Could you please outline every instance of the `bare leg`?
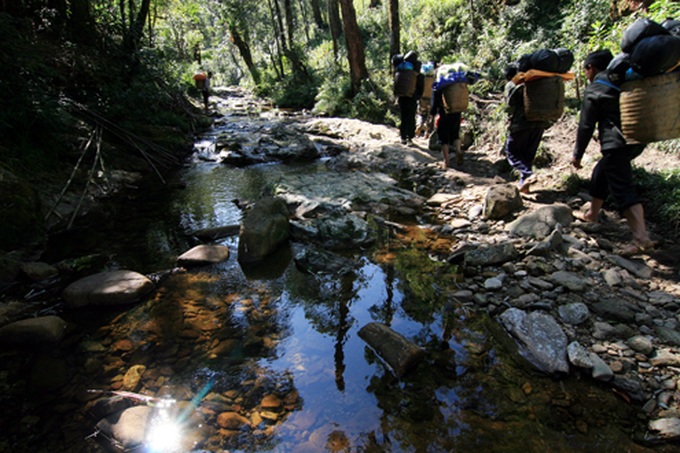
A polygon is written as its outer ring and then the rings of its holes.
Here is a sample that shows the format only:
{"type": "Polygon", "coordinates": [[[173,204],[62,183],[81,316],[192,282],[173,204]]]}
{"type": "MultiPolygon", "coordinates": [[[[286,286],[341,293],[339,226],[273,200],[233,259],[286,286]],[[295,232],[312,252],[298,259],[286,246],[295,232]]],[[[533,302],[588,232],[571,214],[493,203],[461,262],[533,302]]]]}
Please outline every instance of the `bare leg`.
{"type": "Polygon", "coordinates": [[[464,158],[461,146],[462,146],[461,140],[460,139],[456,139],[453,144],[456,154],[456,164],[459,166],[463,165],[464,161],[464,158]]]}
{"type": "Polygon", "coordinates": [[[449,145],[447,144],[441,144],[441,149],[443,157],[443,164],[442,166],[445,170],[448,166],[449,162],[449,145]]]}
{"type": "Polygon", "coordinates": [[[633,241],[644,245],[650,242],[650,238],[646,228],[644,217],[644,210],[642,204],[638,203],[624,210],[623,214],[627,221],[633,235],[633,241]]]}
{"type": "Polygon", "coordinates": [[[603,205],[605,200],[597,198],[593,198],[591,202],[590,206],[588,210],[584,216],[587,221],[593,222],[597,222],[598,220],[599,213],[603,205]]]}

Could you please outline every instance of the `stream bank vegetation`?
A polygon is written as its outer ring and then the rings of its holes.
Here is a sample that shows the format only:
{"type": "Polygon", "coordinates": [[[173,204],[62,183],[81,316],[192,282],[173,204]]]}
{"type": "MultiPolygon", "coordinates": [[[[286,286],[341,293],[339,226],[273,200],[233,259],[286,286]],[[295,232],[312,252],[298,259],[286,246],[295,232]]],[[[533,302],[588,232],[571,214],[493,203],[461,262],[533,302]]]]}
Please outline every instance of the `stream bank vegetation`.
{"type": "MultiPolygon", "coordinates": [[[[98,0],[21,0],[0,5],[0,36],[2,40],[0,87],[7,94],[0,101],[0,151],[3,193],[14,194],[0,209],[5,218],[10,215],[17,221],[0,229],[0,250],[8,251],[42,244],[47,230],[43,218],[79,160],[83,159],[73,187],[83,188],[95,163],[104,170],[117,168],[159,176],[190,150],[191,135],[211,122],[200,107],[200,94],[191,78],[196,71],[214,72],[213,85],[238,85],[271,100],[278,108],[307,109],[318,115],[351,117],[395,126],[398,116],[392,93],[391,54],[415,50],[423,61],[464,62],[481,72],[482,80],[470,87],[474,101],[466,116],[479,141],[503,142],[505,116],[500,102],[505,64],[538,48],[570,47],[575,56],[576,81],[567,85],[567,115],[577,116],[585,78],[578,64],[589,51],[605,47],[618,54],[622,31],[639,16],[660,20],[680,16],[680,4],[675,1],[590,0],[548,1],[526,0],[322,0],[257,2],[249,0],[142,0],[135,2],[109,2],[98,0]],[[102,128],[99,158],[93,153],[84,156],[84,144],[97,127],[102,128]]],[[[669,169],[662,174],[639,178],[654,203],[665,208],[652,210],[658,224],[679,226],[680,199],[672,195],[679,169],[669,169]]],[[[679,152],[678,140],[653,145],[669,153],[679,152]]]]}

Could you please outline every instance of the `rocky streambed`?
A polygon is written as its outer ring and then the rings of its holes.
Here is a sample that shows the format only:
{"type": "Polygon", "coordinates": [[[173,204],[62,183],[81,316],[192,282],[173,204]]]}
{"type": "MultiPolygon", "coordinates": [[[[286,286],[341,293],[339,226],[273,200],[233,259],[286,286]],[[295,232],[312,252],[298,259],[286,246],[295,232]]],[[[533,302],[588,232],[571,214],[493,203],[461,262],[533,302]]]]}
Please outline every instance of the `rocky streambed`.
{"type": "MultiPolygon", "coordinates": [[[[625,258],[616,252],[630,235],[623,221],[612,212],[598,224],[576,221],[571,213],[587,202],[587,194],[569,192],[560,186],[560,163],[539,172],[541,179],[530,196],[521,196],[491,145],[469,140],[463,167],[441,170],[438,154],[427,149],[427,140],[418,138],[413,146],[400,145],[395,129],[353,120],[262,112],[262,106],[239,91],[226,90],[216,104],[217,135],[197,148],[194,159],[238,167],[284,162],[291,164],[321,159],[324,171],[285,177],[268,187],[266,195],[286,202],[290,238],[294,245],[291,255],[297,266],[314,275],[339,276],[351,273],[358,264],[347,258],[348,252],[376,247],[373,260],[393,265],[394,250],[417,248],[430,256],[427,271],[433,274],[425,289],[463,319],[484,316],[497,341],[527,369],[557,380],[576,377],[595,388],[605,388],[629,406],[633,424],[644,423],[644,430],[635,432],[635,442],[663,450],[680,440],[680,294],[676,238],[662,238],[662,247],[648,255],[625,258]]],[[[243,365],[244,354],[272,355],[282,334],[276,327],[277,306],[266,293],[238,282],[223,284],[217,275],[185,272],[197,266],[219,265],[230,257],[229,246],[210,244],[217,239],[237,235],[238,225],[215,225],[190,233],[201,246],[177,258],[177,269],[156,275],[116,274],[111,292],[111,272],[104,272],[91,287],[78,280],[61,293],[67,282],[56,263],[24,263],[25,274],[48,288],[58,288],[67,310],[94,303],[125,307],[147,301],[114,317],[115,322],[92,332],[73,332],[58,309],[40,310],[16,300],[2,302],[0,339],[13,347],[53,348],[65,341],[82,340],[82,357],[74,362],[95,374],[104,369],[105,392],[131,392],[149,397],[141,407],[127,396],[72,393],[69,400],[83,403],[82,417],[96,415],[99,431],[128,447],[144,436],[133,428],[153,416],[152,405],[172,396],[192,417],[191,426],[212,426],[208,433],[198,429],[187,445],[199,444],[215,449],[267,440],[277,426],[303,404],[287,373],[269,375],[270,382],[263,382],[258,366],[248,367],[249,378],[239,383],[213,382],[208,373],[200,376],[192,391],[205,390],[203,401],[194,399],[190,388],[168,388],[167,383],[199,356],[236,366],[243,365]],[[215,297],[182,289],[222,285],[227,296],[215,297]],[[111,414],[127,413],[125,420],[109,421],[111,414]],[[150,354],[156,358],[151,363],[141,357],[150,354]],[[129,324],[114,323],[127,318],[129,324]]],[[[550,405],[578,418],[577,396],[550,400],[550,405]]],[[[323,430],[325,447],[339,452],[350,444],[346,437],[323,430]]],[[[441,350],[418,367],[437,366],[444,375],[451,365],[441,350]]],[[[539,391],[521,382],[511,401],[534,398],[539,391]]],[[[246,214],[258,203],[256,199],[234,200],[246,214]]],[[[583,435],[600,428],[576,421],[574,429],[583,435]]],[[[408,337],[416,357],[425,345],[408,337]]],[[[319,446],[309,437],[304,448],[319,446]]],[[[75,436],[83,430],[73,428],[66,436],[75,436]]]]}

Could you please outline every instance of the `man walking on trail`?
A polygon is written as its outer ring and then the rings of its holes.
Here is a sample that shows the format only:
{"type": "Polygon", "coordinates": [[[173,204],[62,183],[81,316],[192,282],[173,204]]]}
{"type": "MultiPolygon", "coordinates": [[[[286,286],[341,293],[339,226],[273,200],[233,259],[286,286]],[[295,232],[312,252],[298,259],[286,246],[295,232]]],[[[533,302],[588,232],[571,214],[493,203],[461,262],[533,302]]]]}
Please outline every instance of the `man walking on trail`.
{"type": "Polygon", "coordinates": [[[208,108],[210,92],[211,84],[211,79],[213,75],[213,73],[209,71],[205,80],[204,79],[204,84],[201,90],[202,92],[203,99],[205,108],[207,110],[208,108]]]}
{"type": "Polygon", "coordinates": [[[610,78],[606,69],[613,58],[610,50],[601,50],[589,54],[584,61],[584,71],[590,83],[585,90],[572,162],[573,166],[578,169],[582,168],[581,160],[597,125],[602,157],[592,170],[589,193],[593,197],[589,207],[583,212],[577,212],[576,216],[586,222],[598,222],[600,211],[608,194],[611,193],[616,201],[632,232],[632,242],[618,253],[629,256],[642,253],[654,247],[646,228],[643,207],[633,181],[632,160],[641,154],[646,145],[628,144],[621,130],[619,98],[621,89],[610,78]]]}
{"type": "Polygon", "coordinates": [[[519,191],[526,194],[530,192],[530,186],[536,182],[536,177],[532,170],[534,160],[545,130],[551,125],[550,121],[529,121],[526,117],[524,109],[524,84],[515,84],[512,80],[518,71],[517,63],[511,63],[505,70],[506,85],[504,94],[507,108],[510,118],[509,130],[505,145],[505,151],[506,157],[511,166],[520,173],[519,186],[519,191]]]}

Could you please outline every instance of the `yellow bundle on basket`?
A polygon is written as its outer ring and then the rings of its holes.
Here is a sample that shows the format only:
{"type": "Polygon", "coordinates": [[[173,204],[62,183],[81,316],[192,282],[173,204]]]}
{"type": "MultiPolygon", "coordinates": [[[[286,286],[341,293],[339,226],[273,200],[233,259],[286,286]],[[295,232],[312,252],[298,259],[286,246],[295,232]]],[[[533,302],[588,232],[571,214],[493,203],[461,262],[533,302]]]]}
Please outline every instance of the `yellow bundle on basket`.
{"type": "Polygon", "coordinates": [[[463,82],[456,82],[458,83],[453,83],[445,87],[442,92],[443,96],[443,102],[446,113],[458,113],[467,110],[469,94],[468,84],[463,82]]]}
{"type": "Polygon", "coordinates": [[[680,70],[670,73],[646,77],[642,79],[624,83],[621,88],[620,105],[622,132],[629,143],[645,143],[680,138],[680,70]]]}

